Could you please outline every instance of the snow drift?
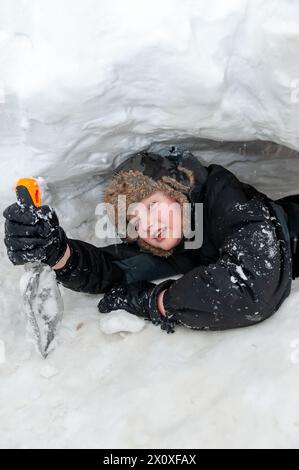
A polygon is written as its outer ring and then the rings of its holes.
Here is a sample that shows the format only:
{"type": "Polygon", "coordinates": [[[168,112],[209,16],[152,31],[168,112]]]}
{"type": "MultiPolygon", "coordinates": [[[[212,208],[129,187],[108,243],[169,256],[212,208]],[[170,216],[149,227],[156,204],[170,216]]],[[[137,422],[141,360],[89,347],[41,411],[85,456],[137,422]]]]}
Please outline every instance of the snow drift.
{"type": "MultiPolygon", "coordinates": [[[[0,6],[0,199],[2,208],[14,201],[13,184],[19,176],[41,176],[47,180],[50,198],[70,236],[98,243],[94,233],[95,209],[104,183],[111,169],[128,154],[148,147],[161,152],[169,145],[179,145],[191,150],[205,161],[222,163],[243,179],[274,197],[299,192],[298,124],[299,120],[299,6],[292,0],[217,0],[152,0],[100,0],[2,0],[0,6]]],[[[212,447],[297,446],[299,411],[297,396],[299,357],[298,282],[294,283],[293,293],[275,316],[263,324],[237,331],[218,333],[204,333],[182,330],[173,335],[165,335],[152,325],[143,325],[123,315],[100,322],[95,297],[64,290],[66,309],[57,349],[45,363],[37,357],[25,339],[20,295],[17,289],[22,268],[11,267],[1,243],[0,349],[1,447],[212,447]]]]}

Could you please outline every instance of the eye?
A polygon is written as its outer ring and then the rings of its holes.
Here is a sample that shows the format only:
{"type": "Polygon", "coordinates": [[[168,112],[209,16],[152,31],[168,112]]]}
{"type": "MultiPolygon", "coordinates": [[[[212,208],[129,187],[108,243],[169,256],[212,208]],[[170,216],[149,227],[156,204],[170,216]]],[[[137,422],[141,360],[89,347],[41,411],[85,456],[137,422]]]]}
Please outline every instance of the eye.
{"type": "Polygon", "coordinates": [[[148,208],[154,207],[152,206],[157,203],[157,201],[153,201],[148,204],[148,208]]]}

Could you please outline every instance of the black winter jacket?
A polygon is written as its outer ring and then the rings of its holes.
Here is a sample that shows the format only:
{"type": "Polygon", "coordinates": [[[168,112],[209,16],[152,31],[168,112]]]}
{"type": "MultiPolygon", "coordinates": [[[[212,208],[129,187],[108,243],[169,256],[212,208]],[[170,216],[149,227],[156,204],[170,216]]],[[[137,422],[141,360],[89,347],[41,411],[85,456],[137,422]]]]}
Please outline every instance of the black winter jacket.
{"type": "Polygon", "coordinates": [[[103,293],[114,285],[122,282],[129,283],[139,280],[153,280],[183,274],[164,294],[164,304],[166,311],[174,313],[176,321],[190,328],[217,330],[251,325],[264,320],[273,314],[289,294],[292,277],[292,262],[287,214],[279,200],[275,202],[249,185],[240,182],[230,171],[219,165],[202,166],[198,159],[189,153],[165,157],[144,152],[133,156],[120,165],[117,169],[139,169],[156,180],[165,174],[178,178],[182,177],[177,168],[178,164],[192,169],[196,177],[195,184],[188,196],[191,202],[203,202],[203,244],[200,249],[185,249],[183,242],[175,248],[173,255],[167,258],[162,258],[140,250],[136,242],[115,244],[100,248],[79,240],[69,240],[71,256],[65,267],[56,272],[57,278],[64,286],[77,291],[95,294],[103,293]]]}

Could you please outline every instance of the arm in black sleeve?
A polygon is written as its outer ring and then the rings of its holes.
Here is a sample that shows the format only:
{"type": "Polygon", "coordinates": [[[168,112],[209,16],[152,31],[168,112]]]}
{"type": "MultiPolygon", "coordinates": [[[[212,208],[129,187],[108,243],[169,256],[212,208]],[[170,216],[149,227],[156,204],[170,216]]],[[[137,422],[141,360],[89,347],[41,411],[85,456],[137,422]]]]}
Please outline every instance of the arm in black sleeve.
{"type": "MultiPolygon", "coordinates": [[[[246,246],[239,243],[239,238],[231,237],[223,247],[223,254],[217,262],[208,266],[200,266],[194,269],[175,282],[171,286],[165,293],[163,301],[166,312],[172,314],[177,321],[190,328],[219,330],[247,326],[264,319],[273,312],[270,299],[279,283],[280,271],[280,258],[277,250],[273,257],[264,258],[262,247],[255,253],[246,246]]],[[[245,233],[254,237],[259,227],[253,226],[245,233]]],[[[262,244],[267,241],[266,234],[264,239],[260,238],[262,244]]],[[[273,232],[268,229],[271,237],[273,232]]]]}
{"type": "MultiPolygon", "coordinates": [[[[68,244],[70,248],[71,255],[64,267],[56,271],[56,278],[62,285],[73,290],[82,292],[95,294],[104,292],[108,288],[119,282],[123,279],[123,271],[113,262],[114,258],[113,253],[106,252],[104,248],[100,248],[80,240],[68,239],[68,244]]],[[[116,255],[118,249],[116,244],[114,251],[116,255]]]]}
{"type": "Polygon", "coordinates": [[[142,280],[153,280],[159,278],[171,276],[184,272],[192,265],[190,261],[179,255],[168,259],[161,258],[141,251],[136,243],[124,243],[114,244],[103,247],[97,247],[83,241],[69,239],[68,242],[71,252],[71,256],[64,267],[56,271],[56,278],[64,286],[73,290],[88,293],[97,294],[102,293],[119,283],[129,283],[142,280]]]}

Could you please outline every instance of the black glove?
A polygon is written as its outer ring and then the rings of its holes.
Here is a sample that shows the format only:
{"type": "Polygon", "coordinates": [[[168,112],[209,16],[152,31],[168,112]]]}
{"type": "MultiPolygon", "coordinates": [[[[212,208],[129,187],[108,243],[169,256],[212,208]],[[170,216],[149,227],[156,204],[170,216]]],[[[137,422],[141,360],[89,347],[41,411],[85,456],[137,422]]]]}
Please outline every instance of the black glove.
{"type": "Polygon", "coordinates": [[[174,280],[167,280],[157,285],[146,281],[139,281],[134,283],[117,285],[106,292],[98,304],[98,308],[101,313],[107,313],[113,310],[123,309],[131,313],[151,321],[156,325],[160,324],[162,329],[167,331],[167,333],[174,332],[174,324],[176,323],[173,316],[168,315],[164,316],[159,312],[157,304],[157,298],[160,292],[170,287],[174,280]]]}
{"type": "Polygon", "coordinates": [[[59,225],[58,217],[54,211],[48,206],[42,206],[38,209],[18,203],[14,203],[5,209],[3,214],[6,219],[5,224],[5,237],[4,241],[7,248],[8,257],[14,265],[21,265],[28,262],[39,261],[43,262],[53,267],[64,255],[67,247],[67,238],[63,230],[59,225]]]}

